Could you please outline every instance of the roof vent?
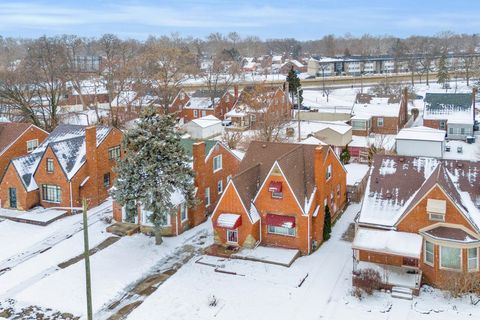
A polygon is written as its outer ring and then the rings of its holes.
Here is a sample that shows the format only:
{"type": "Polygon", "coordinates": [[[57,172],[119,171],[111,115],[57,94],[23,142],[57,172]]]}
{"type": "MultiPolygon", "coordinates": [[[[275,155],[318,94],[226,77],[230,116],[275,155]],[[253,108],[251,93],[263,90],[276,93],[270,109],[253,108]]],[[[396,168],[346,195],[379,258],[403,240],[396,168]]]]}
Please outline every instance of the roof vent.
{"type": "Polygon", "coordinates": [[[377,183],[378,185],[379,181],[378,177],[376,178],[375,179],[375,183],[377,183]]]}
{"type": "Polygon", "coordinates": [[[262,144],[262,148],[266,148],[268,146],[266,144],[262,144]]]}
{"type": "Polygon", "coordinates": [[[399,161],[403,163],[405,159],[403,158],[405,157],[401,157],[400,156],[399,161]]]}
{"type": "Polygon", "coordinates": [[[392,193],[391,192],[387,192],[385,196],[387,199],[391,199],[392,197],[392,193]]]}
{"type": "Polygon", "coordinates": [[[457,162],[457,167],[462,168],[463,167],[463,163],[459,162],[457,162]]]}

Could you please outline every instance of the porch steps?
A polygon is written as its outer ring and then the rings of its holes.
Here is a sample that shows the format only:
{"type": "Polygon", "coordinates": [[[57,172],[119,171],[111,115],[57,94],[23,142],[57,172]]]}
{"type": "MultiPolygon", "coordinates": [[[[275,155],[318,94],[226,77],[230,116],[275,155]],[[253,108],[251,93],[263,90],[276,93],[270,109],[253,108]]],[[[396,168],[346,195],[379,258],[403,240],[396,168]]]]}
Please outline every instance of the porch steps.
{"type": "Polygon", "coordinates": [[[411,289],[403,287],[395,286],[392,288],[391,296],[395,298],[403,299],[408,300],[412,300],[413,298],[413,292],[411,289]]]}

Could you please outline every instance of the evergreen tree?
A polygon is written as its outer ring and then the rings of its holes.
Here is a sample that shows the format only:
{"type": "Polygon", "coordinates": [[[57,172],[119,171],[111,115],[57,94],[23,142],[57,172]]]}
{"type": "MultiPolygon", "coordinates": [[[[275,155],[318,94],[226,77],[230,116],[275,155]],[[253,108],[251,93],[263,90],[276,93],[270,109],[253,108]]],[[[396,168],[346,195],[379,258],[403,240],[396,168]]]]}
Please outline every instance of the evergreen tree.
{"type": "Polygon", "coordinates": [[[174,208],[171,199],[171,194],[177,190],[184,195],[188,205],[192,205],[194,201],[194,187],[193,182],[194,174],[189,165],[190,160],[180,142],[181,138],[180,134],[174,129],[175,121],[172,115],[159,116],[154,109],[148,109],[142,116],[136,126],[125,134],[123,144],[126,155],[118,164],[117,169],[118,175],[112,197],[121,205],[126,207],[127,219],[132,220],[136,213],[136,204],[140,203],[146,210],[151,211],[150,222],[154,223],[157,244],[161,243],[160,227],[166,224],[167,218],[174,208]]]}
{"type": "MultiPolygon", "coordinates": [[[[300,80],[297,75],[297,74],[292,66],[286,78],[287,83],[288,81],[289,87],[289,92],[291,96],[292,100],[292,102],[297,100],[297,89],[301,88],[301,84],[300,80]]],[[[297,101],[297,104],[299,108],[303,101],[303,90],[298,91],[299,96],[299,100],[301,101],[297,101]]]]}
{"type": "Polygon", "coordinates": [[[330,211],[328,205],[326,205],[325,208],[324,226],[323,233],[323,237],[324,241],[328,240],[330,238],[331,232],[331,216],[330,211]]]}
{"type": "Polygon", "coordinates": [[[348,145],[346,145],[342,151],[340,155],[340,159],[343,164],[348,164],[350,160],[351,156],[348,149],[348,145]]]}
{"type": "Polygon", "coordinates": [[[447,59],[446,52],[443,52],[439,60],[438,64],[437,83],[442,84],[443,89],[444,87],[445,89],[447,85],[450,77],[448,72],[447,63],[447,59]]]}

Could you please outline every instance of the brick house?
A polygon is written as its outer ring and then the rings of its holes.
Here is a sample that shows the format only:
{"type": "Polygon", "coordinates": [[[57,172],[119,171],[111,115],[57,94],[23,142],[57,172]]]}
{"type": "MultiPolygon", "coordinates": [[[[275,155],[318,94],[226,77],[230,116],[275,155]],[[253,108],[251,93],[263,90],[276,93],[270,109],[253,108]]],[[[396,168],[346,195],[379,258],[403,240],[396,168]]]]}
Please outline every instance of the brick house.
{"type": "Polygon", "coordinates": [[[88,127],[75,125],[59,125],[42,144],[30,154],[12,159],[0,184],[0,198],[2,207],[26,210],[38,205],[45,207],[77,208],[81,206],[82,199],[86,198],[90,207],[96,206],[105,200],[116,176],[113,168],[116,164],[116,160],[122,155],[121,148],[122,132],[114,128],[95,126],[88,127]]]}
{"type": "Polygon", "coordinates": [[[423,121],[424,126],[436,129],[446,130],[448,139],[454,139],[465,140],[467,136],[473,136],[473,132],[475,117],[475,100],[476,90],[474,89],[472,94],[466,93],[427,93],[424,100],[423,121]]]}
{"type": "Polygon", "coordinates": [[[421,283],[425,283],[440,287],[447,285],[449,280],[462,273],[479,273],[480,223],[480,175],[480,166],[479,162],[443,160],[431,158],[375,155],[361,210],[356,226],[357,232],[352,246],[354,253],[354,269],[372,268],[379,271],[387,288],[394,286],[402,286],[418,294],[421,283]]]}
{"type": "Polygon", "coordinates": [[[375,97],[368,94],[357,94],[355,102],[352,108],[350,123],[352,127],[352,135],[367,136],[371,133],[386,134],[397,134],[399,130],[404,127],[408,120],[408,92],[405,87],[401,96],[375,97]]]}
{"type": "Polygon", "coordinates": [[[286,120],[291,117],[291,113],[292,105],[288,95],[288,88],[285,90],[279,87],[260,89],[258,90],[253,87],[245,87],[236,102],[230,111],[225,114],[225,119],[231,119],[233,128],[240,129],[245,129],[254,128],[260,124],[266,119],[268,119],[268,114],[277,116],[284,116],[286,120]],[[252,100],[256,101],[256,105],[252,106],[252,100]]]}
{"type": "Polygon", "coordinates": [[[235,86],[234,92],[227,91],[223,92],[218,91],[213,94],[213,102],[212,99],[212,94],[207,90],[199,90],[187,95],[189,98],[184,100],[185,102],[179,110],[179,117],[182,118],[185,123],[195,119],[207,116],[212,115],[222,120],[224,119],[226,113],[231,110],[236,101],[238,91],[235,86]]]}
{"type": "Polygon", "coordinates": [[[48,136],[48,132],[32,124],[24,123],[2,122],[0,125],[0,178],[3,176],[9,163],[13,158],[28,154],[37,148],[48,136]]]}
{"type": "Polygon", "coordinates": [[[333,221],[346,204],[346,171],[336,155],[330,147],[317,145],[253,141],[239,167],[239,172],[227,185],[212,215],[215,241],[216,245],[252,248],[257,244],[297,249],[303,254],[309,254],[322,243],[325,207],[329,206],[333,221]]]}
{"type": "Polygon", "coordinates": [[[293,67],[293,70],[297,73],[302,73],[307,72],[307,66],[301,62],[297,60],[293,59],[289,59],[281,65],[279,72],[282,74],[287,75],[293,67]]]}
{"type": "MultiPolygon", "coordinates": [[[[187,207],[183,195],[179,192],[173,193],[171,201],[176,207],[168,217],[166,225],[162,229],[162,235],[177,235],[188,229],[192,228],[205,221],[207,217],[213,210],[223,192],[226,185],[233,175],[237,172],[241,159],[239,154],[230,150],[227,146],[220,142],[212,140],[198,141],[191,139],[182,139],[181,143],[188,155],[192,161],[192,167],[195,173],[194,186],[195,184],[195,196],[199,203],[191,208],[187,207]]],[[[153,231],[153,225],[149,219],[150,212],[145,211],[139,203],[136,212],[132,215],[136,217],[134,222],[140,225],[142,232],[149,233],[153,231]]],[[[126,222],[126,217],[125,210],[118,203],[114,202],[113,207],[113,218],[118,222],[126,222]]]]}

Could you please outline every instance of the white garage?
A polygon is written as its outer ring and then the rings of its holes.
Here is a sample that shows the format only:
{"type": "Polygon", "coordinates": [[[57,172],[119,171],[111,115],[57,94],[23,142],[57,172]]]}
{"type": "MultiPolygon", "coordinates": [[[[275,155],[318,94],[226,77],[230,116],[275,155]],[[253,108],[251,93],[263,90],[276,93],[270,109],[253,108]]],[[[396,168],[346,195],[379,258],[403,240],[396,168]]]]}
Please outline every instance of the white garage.
{"type": "Polygon", "coordinates": [[[398,155],[413,156],[421,156],[442,158],[445,146],[445,131],[421,126],[417,127],[405,128],[399,131],[396,137],[396,151],[398,155]]]}
{"type": "Polygon", "coordinates": [[[223,131],[222,121],[212,115],[202,117],[191,121],[184,125],[183,128],[193,139],[205,139],[220,135],[223,131]]]}

